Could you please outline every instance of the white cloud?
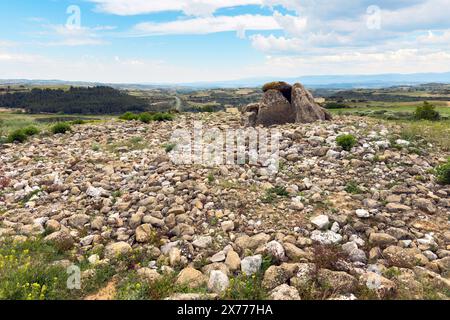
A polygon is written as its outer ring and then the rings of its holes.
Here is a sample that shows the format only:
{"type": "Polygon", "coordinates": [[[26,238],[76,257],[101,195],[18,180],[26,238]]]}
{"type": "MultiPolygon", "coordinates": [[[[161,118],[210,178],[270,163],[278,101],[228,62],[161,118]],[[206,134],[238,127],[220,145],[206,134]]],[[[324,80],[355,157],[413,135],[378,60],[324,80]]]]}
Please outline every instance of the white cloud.
{"type": "Polygon", "coordinates": [[[109,43],[102,39],[102,35],[101,32],[113,30],[116,28],[112,26],[83,27],[69,27],[65,25],[43,25],[46,31],[40,32],[40,35],[48,38],[48,40],[39,42],[40,45],[49,46],[88,46],[103,45],[109,43]]]}
{"type": "Polygon", "coordinates": [[[418,36],[416,41],[420,44],[425,45],[445,45],[450,46],[450,30],[446,30],[443,32],[437,33],[429,30],[427,35],[418,36]]]}
{"type": "Polygon", "coordinates": [[[12,41],[6,40],[0,40],[0,47],[13,47],[17,45],[17,43],[12,41]]]}
{"type": "Polygon", "coordinates": [[[162,1],[150,0],[88,0],[97,4],[97,8],[99,11],[122,16],[144,14],[171,11],[181,11],[188,15],[210,15],[220,8],[226,8],[244,5],[261,5],[263,0],[166,0],[162,1]]]}
{"type": "Polygon", "coordinates": [[[340,54],[336,54],[304,56],[286,56],[282,57],[268,56],[264,68],[257,68],[267,74],[283,76],[316,75],[345,74],[365,74],[398,73],[433,72],[439,72],[450,71],[450,53],[443,51],[430,51],[414,49],[403,50],[399,50],[380,53],[354,52],[349,52],[340,54]]]}
{"type": "Polygon", "coordinates": [[[238,16],[199,17],[197,18],[160,23],[156,23],[148,22],[139,24],[135,26],[132,32],[135,35],[159,35],[182,34],[205,34],[221,32],[234,31],[238,32],[241,36],[243,30],[278,30],[282,29],[281,27],[274,18],[270,16],[254,15],[242,15],[238,16]]]}
{"type": "Polygon", "coordinates": [[[274,18],[287,34],[294,36],[299,35],[304,33],[307,26],[308,20],[309,19],[290,15],[283,15],[277,11],[275,11],[273,16],[274,18]]]}
{"type": "Polygon", "coordinates": [[[30,63],[36,61],[37,57],[38,56],[27,54],[22,54],[6,52],[1,52],[0,50],[0,61],[3,62],[9,62],[7,63],[13,62],[30,63]]]}

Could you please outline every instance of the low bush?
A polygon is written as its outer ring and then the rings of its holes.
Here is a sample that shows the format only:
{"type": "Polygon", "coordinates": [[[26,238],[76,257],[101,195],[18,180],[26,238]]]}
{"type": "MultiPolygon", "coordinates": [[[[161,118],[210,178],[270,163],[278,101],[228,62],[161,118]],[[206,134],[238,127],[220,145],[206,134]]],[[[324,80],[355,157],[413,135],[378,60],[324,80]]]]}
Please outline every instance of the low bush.
{"type": "Polygon", "coordinates": [[[439,182],[443,184],[450,184],[450,158],[447,162],[447,163],[441,165],[436,168],[436,175],[439,182]]]}
{"type": "Polygon", "coordinates": [[[38,134],[39,133],[39,129],[33,126],[30,126],[25,128],[24,127],[23,132],[28,136],[33,136],[38,134]]]}
{"type": "Polygon", "coordinates": [[[166,113],[157,113],[153,115],[153,120],[156,121],[162,122],[165,121],[171,121],[175,118],[174,117],[172,114],[166,113]]]}
{"type": "Polygon", "coordinates": [[[139,114],[135,114],[131,112],[126,112],[126,113],[119,117],[119,119],[129,121],[138,120],[144,123],[149,123],[153,121],[159,121],[157,122],[167,121],[171,121],[175,118],[172,114],[168,113],[158,113],[152,114],[148,112],[146,112],[139,114]]]}
{"type": "Polygon", "coordinates": [[[349,134],[345,135],[341,135],[336,138],[336,141],[339,146],[344,150],[347,151],[351,151],[352,148],[357,144],[357,140],[356,139],[353,135],[349,134]]]}
{"type": "Polygon", "coordinates": [[[64,134],[69,131],[71,131],[71,127],[69,123],[63,122],[61,122],[56,124],[51,128],[51,132],[55,134],[64,134]]]}
{"type": "Polygon", "coordinates": [[[139,115],[139,120],[144,123],[149,123],[154,120],[153,116],[149,113],[143,113],[139,115]]]}
{"type": "Polygon", "coordinates": [[[81,125],[86,123],[86,121],[81,119],[78,119],[71,121],[71,124],[76,125],[81,125]]]}
{"type": "Polygon", "coordinates": [[[19,142],[22,143],[26,141],[28,136],[25,133],[22,129],[20,129],[14,131],[9,134],[8,139],[7,139],[9,143],[19,142]]]}
{"type": "Polygon", "coordinates": [[[427,102],[424,102],[423,106],[418,106],[415,112],[414,116],[416,120],[425,120],[436,121],[440,120],[441,117],[438,111],[435,110],[435,106],[427,102]]]}
{"type": "Polygon", "coordinates": [[[120,115],[119,119],[129,121],[135,120],[139,120],[139,115],[135,114],[132,112],[128,112],[124,113],[121,117],[120,115]]]}
{"type": "Polygon", "coordinates": [[[329,102],[324,105],[324,108],[329,109],[342,109],[349,108],[349,106],[343,103],[333,102],[329,102]]]}

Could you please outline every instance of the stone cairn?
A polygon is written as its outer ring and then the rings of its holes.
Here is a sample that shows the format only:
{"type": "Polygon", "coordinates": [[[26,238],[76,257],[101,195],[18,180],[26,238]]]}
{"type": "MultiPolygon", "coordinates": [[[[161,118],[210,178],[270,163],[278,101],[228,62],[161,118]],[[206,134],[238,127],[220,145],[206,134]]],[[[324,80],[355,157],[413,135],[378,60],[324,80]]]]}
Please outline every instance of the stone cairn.
{"type": "Polygon", "coordinates": [[[265,127],[290,123],[309,123],[317,121],[332,120],[331,114],[315,102],[314,98],[310,92],[304,88],[303,84],[297,83],[292,86],[285,82],[272,82],[267,84],[263,88],[264,96],[260,102],[247,105],[242,111],[243,115],[243,121],[246,126],[257,126],[261,125],[265,127]]]}

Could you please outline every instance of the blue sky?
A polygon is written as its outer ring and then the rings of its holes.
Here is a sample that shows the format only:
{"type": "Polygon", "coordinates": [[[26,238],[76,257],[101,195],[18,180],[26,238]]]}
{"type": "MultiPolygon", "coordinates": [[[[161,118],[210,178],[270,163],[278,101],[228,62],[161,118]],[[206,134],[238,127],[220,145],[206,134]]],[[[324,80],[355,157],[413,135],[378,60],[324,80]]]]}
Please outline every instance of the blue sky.
{"type": "Polygon", "coordinates": [[[229,80],[256,77],[290,77],[308,75],[439,72],[450,71],[450,20],[448,16],[449,0],[360,0],[339,0],[335,1],[313,0],[55,0],[0,0],[0,78],[54,79],[132,83],[155,83],[229,80]]]}

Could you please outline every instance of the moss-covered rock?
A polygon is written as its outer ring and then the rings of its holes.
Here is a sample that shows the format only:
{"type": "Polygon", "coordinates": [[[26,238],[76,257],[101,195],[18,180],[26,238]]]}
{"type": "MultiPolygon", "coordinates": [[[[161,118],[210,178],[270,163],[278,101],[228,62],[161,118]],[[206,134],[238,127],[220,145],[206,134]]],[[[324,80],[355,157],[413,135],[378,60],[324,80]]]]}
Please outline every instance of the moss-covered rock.
{"type": "Polygon", "coordinates": [[[286,99],[290,102],[291,102],[292,89],[291,85],[287,83],[282,81],[277,81],[279,82],[272,82],[268,83],[263,86],[263,91],[264,93],[270,90],[275,90],[281,92],[286,99]]]}

